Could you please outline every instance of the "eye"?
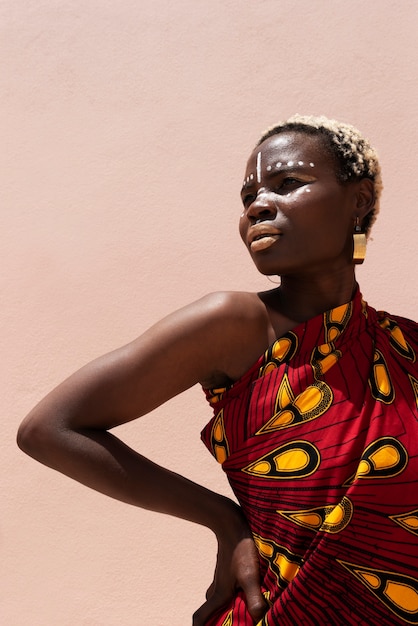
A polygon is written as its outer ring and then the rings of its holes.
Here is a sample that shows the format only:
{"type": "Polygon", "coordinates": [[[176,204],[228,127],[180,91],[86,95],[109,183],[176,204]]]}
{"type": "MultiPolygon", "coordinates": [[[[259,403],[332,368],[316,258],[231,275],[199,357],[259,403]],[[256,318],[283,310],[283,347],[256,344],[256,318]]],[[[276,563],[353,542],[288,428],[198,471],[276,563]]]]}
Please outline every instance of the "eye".
{"type": "Polygon", "coordinates": [[[277,188],[276,192],[279,193],[287,192],[295,187],[295,189],[303,185],[307,184],[307,182],[291,176],[286,176],[288,177],[283,178],[277,188]]]}
{"type": "Polygon", "coordinates": [[[294,177],[289,177],[291,176],[284,178],[282,182],[282,186],[290,186],[303,182],[294,177]]]}
{"type": "Polygon", "coordinates": [[[246,194],[242,196],[242,202],[244,207],[247,208],[253,203],[256,197],[256,195],[254,194],[246,194]]]}

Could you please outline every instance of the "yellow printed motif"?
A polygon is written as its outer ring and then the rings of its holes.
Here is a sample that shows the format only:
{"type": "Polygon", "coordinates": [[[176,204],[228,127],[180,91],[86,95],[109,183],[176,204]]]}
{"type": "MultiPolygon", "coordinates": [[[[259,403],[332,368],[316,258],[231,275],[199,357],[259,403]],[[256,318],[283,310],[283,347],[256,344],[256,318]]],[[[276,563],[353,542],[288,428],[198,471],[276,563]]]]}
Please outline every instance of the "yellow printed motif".
{"type": "Polygon", "coordinates": [[[284,362],[288,362],[293,357],[297,350],[298,346],[298,337],[292,332],[290,331],[276,341],[275,341],[265,353],[265,365],[260,370],[259,376],[262,377],[275,369],[284,362]]]}
{"type": "MultiPolygon", "coordinates": [[[[333,343],[326,343],[315,348],[312,353],[310,363],[313,370],[314,382],[295,397],[287,373],[284,374],[276,396],[275,413],[262,427],[256,434],[260,435],[276,431],[316,419],[325,413],[333,403],[333,393],[330,386],[320,378],[336,363],[343,353],[335,349],[333,343]]],[[[344,311],[348,305],[344,305],[344,311]]]]}
{"type": "Polygon", "coordinates": [[[291,552],[283,546],[281,546],[269,539],[261,537],[260,535],[254,534],[254,541],[261,557],[268,562],[269,567],[276,577],[279,587],[283,589],[293,580],[299,571],[300,567],[303,563],[302,557],[291,552]]]}
{"type": "Polygon", "coordinates": [[[273,605],[270,599],[271,595],[270,591],[264,591],[263,594],[264,597],[270,608],[271,607],[273,606],[273,605]]]}
{"type": "Polygon", "coordinates": [[[399,475],[405,468],[408,462],[408,455],[406,450],[402,444],[396,439],[392,437],[382,437],[371,443],[364,451],[359,463],[356,473],[349,478],[343,485],[347,486],[359,479],[375,479],[388,478],[399,475]]]}
{"type": "Polygon", "coordinates": [[[320,507],[295,511],[276,511],[283,517],[300,526],[316,531],[321,531],[336,534],[345,529],[351,521],[353,513],[353,505],[351,501],[348,497],[344,496],[338,505],[327,505],[320,507]]]}
{"type": "Polygon", "coordinates": [[[226,386],[221,388],[214,388],[210,391],[211,395],[208,399],[210,404],[215,404],[221,400],[226,390],[226,386]]]}
{"type": "Polygon", "coordinates": [[[233,626],[233,610],[230,610],[222,624],[222,626],[233,626]]]}
{"type": "Polygon", "coordinates": [[[398,524],[407,531],[414,534],[418,536],[418,509],[416,509],[402,514],[394,515],[388,517],[398,524]]]}
{"type": "Polygon", "coordinates": [[[283,409],[288,407],[295,400],[295,396],[291,387],[289,379],[287,373],[284,373],[277,392],[276,396],[275,409],[275,413],[279,412],[283,409]]]}
{"type": "Polygon", "coordinates": [[[315,378],[322,376],[332,367],[336,364],[338,360],[342,355],[341,351],[335,349],[332,343],[326,343],[314,348],[311,358],[311,366],[313,367],[315,378]]]}
{"type": "Polygon", "coordinates": [[[394,572],[379,570],[339,560],[337,561],[358,580],[392,612],[398,617],[404,621],[411,624],[418,624],[418,580],[409,576],[394,572]]]}
{"type": "Polygon", "coordinates": [[[395,391],[392,384],[386,362],[382,354],[379,350],[376,350],[374,354],[374,362],[370,379],[369,378],[369,383],[372,395],[375,399],[386,404],[391,404],[395,398],[395,391]]]}
{"type": "Polygon", "coordinates": [[[353,307],[351,302],[349,302],[324,313],[324,324],[326,332],[326,343],[334,342],[344,331],[352,315],[352,309],[353,307]]]}
{"type": "Polygon", "coordinates": [[[226,461],[230,454],[228,441],[226,437],[224,425],[223,414],[223,408],[217,415],[213,423],[211,433],[211,445],[213,454],[218,462],[222,464],[226,461]]]}
{"type": "Polygon", "coordinates": [[[314,473],[318,467],[320,462],[320,452],[311,442],[300,440],[288,442],[269,452],[241,470],[245,473],[262,478],[277,479],[292,479],[303,478],[314,473]]]}
{"type": "Polygon", "coordinates": [[[405,339],[401,330],[395,321],[387,317],[378,322],[383,329],[387,329],[390,333],[390,338],[389,340],[391,345],[395,350],[399,354],[410,361],[415,362],[416,356],[413,349],[405,339]]]}
{"type": "MultiPolygon", "coordinates": [[[[290,405],[276,413],[268,420],[256,434],[258,435],[279,430],[315,419],[325,413],[332,403],[333,395],[329,386],[324,382],[317,380],[294,399],[290,405]]],[[[283,380],[278,391],[278,397],[276,401],[279,405],[283,402],[283,398],[286,394],[290,399],[292,392],[287,380],[283,380]]]]}

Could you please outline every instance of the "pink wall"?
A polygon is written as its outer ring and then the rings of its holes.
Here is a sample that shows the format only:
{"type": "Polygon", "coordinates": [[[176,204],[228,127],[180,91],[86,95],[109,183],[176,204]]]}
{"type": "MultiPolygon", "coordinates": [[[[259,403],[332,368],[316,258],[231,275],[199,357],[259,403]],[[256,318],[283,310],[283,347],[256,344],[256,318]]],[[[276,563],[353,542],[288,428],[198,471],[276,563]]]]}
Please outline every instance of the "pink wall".
{"type": "MultiPolygon", "coordinates": [[[[418,143],[416,1],[314,0],[205,1],[103,0],[3,0],[0,9],[2,60],[2,229],[2,378],[3,384],[1,524],[1,623],[17,626],[143,626],[185,626],[211,581],[215,544],[208,532],[191,524],[128,507],[90,491],[26,458],[13,443],[18,423],[35,402],[66,375],[95,356],[132,339],[159,317],[213,289],[263,289],[270,284],[255,272],[238,237],[239,189],[246,157],[264,127],[295,112],[325,114],[351,122],[367,133],[381,154],[385,187],[381,212],[364,266],[358,272],[364,295],[375,306],[418,319],[416,267],[418,260],[416,147],[418,143]]],[[[215,489],[229,492],[220,470],[199,442],[199,432],[211,415],[198,388],[118,432],[124,440],[161,463],[215,489]]]]}

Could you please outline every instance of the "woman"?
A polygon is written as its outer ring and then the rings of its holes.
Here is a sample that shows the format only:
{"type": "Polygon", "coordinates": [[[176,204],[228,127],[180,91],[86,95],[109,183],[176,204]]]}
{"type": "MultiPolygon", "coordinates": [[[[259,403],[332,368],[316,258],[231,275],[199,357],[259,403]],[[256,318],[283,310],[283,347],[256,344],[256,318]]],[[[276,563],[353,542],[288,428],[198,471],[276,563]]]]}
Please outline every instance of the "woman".
{"type": "Polygon", "coordinates": [[[408,320],[376,312],[362,300],[355,278],[355,265],[364,258],[366,236],[377,214],[381,181],[376,153],[354,128],[328,119],[296,116],[265,133],[249,158],[242,189],[241,236],[261,274],[281,276],[280,286],[264,293],[218,293],[209,295],[162,320],[134,342],[92,362],[65,381],[36,406],[20,426],[18,441],[23,450],[38,460],[95,489],[123,501],[197,522],[211,528],[218,540],[217,568],[205,603],[194,615],[194,626],[334,624],[418,624],[418,408],[417,325],[408,320]],[[241,506],[161,467],[132,451],[108,431],[113,427],[137,418],[198,382],[203,386],[215,414],[202,433],[202,439],[225,470],[241,506]]]}

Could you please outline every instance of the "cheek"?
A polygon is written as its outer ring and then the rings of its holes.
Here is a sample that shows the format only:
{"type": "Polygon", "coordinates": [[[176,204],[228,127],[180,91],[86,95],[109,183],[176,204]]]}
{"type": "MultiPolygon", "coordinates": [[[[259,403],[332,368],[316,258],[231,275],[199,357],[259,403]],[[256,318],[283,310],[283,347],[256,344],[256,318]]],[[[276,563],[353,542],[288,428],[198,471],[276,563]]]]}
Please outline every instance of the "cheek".
{"type": "Polygon", "coordinates": [[[238,226],[240,235],[243,241],[245,242],[246,240],[246,236],[248,229],[248,220],[245,215],[245,213],[242,213],[240,217],[238,226]]]}

